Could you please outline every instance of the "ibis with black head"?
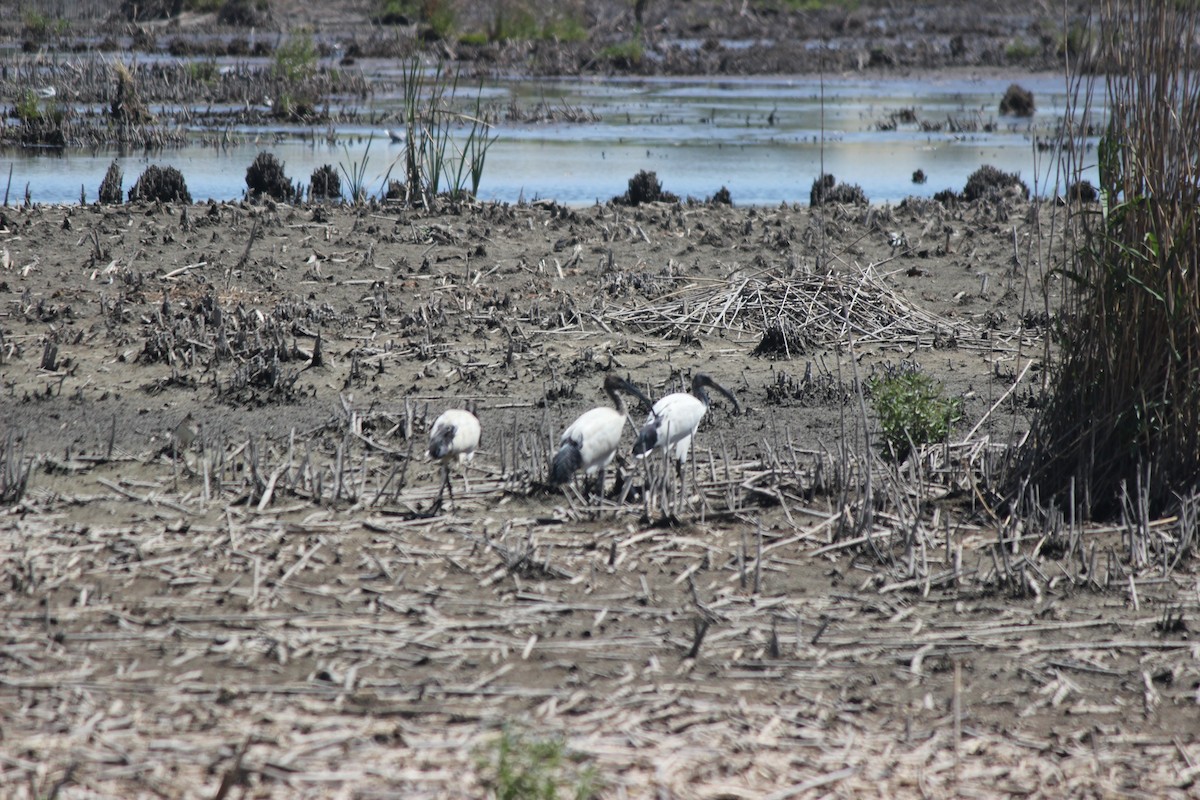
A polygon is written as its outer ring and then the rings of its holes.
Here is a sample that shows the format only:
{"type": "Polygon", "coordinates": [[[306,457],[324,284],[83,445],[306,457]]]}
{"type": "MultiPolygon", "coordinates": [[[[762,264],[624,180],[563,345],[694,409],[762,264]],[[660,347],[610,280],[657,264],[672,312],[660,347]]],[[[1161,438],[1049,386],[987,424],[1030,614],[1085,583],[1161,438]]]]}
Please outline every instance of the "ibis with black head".
{"type": "Polygon", "coordinates": [[[693,378],[690,392],[677,392],[665,396],[655,403],[634,444],[633,452],[636,457],[643,458],[655,452],[665,450],[676,465],[677,470],[680,474],[689,455],[692,442],[699,425],[710,405],[710,398],[706,390],[710,388],[720,392],[733,404],[734,413],[740,413],[740,406],[734,394],[705,373],[696,373],[693,378]]]}
{"type": "MultiPolygon", "coordinates": [[[[463,409],[450,409],[443,412],[435,421],[429,433],[428,458],[441,462],[442,482],[433,508],[441,508],[443,494],[448,491],[453,502],[453,492],[450,479],[450,463],[464,463],[472,460],[480,440],[481,430],[478,418],[470,411],[463,409]]],[[[469,492],[469,483],[464,465],[463,475],[464,487],[469,492]]]]}
{"type": "Polygon", "coordinates": [[[648,408],[651,404],[645,394],[629,381],[613,374],[605,379],[603,388],[613,402],[613,407],[602,406],[594,408],[580,415],[560,436],[560,446],[551,463],[550,482],[556,485],[567,483],[575,472],[583,470],[587,477],[596,477],[597,493],[603,498],[605,469],[614,459],[629,414],[621,392],[637,397],[648,408]]]}

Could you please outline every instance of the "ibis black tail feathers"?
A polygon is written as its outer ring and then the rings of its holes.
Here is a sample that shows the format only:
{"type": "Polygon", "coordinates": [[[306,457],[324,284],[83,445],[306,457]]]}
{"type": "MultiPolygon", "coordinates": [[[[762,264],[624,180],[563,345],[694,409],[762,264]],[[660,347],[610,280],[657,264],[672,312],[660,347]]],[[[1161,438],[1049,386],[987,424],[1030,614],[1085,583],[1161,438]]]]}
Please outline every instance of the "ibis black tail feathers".
{"type": "Polygon", "coordinates": [[[647,423],[640,431],[633,447],[632,453],[638,457],[642,457],[654,450],[658,440],[658,425],[651,423],[647,423]]]}
{"type": "Polygon", "coordinates": [[[572,476],[583,464],[583,457],[578,443],[569,440],[564,442],[554,457],[550,472],[550,483],[559,485],[569,482],[572,476]]]}

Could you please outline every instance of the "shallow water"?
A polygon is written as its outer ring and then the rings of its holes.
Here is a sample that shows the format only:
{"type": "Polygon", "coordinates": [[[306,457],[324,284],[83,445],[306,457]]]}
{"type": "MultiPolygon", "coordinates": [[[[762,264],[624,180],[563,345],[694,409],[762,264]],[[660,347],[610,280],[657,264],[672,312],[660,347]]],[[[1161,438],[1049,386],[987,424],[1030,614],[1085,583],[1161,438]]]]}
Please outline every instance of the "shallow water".
{"type": "MultiPolygon", "coordinates": [[[[1042,195],[1053,194],[1058,164],[1034,147],[1034,135],[1051,138],[1068,98],[1062,75],[1022,75],[1017,82],[1034,92],[1039,112],[1031,119],[1000,118],[996,109],[1010,80],[997,78],[850,78],[650,79],[598,78],[496,81],[481,87],[484,104],[528,109],[540,103],[595,112],[598,122],[537,124],[501,122],[494,130],[498,138],[488,154],[479,194],[485,200],[553,199],[578,206],[619,196],[638,170],[656,171],[664,189],[683,197],[705,198],[725,186],[738,206],[807,202],[812,182],[824,170],[842,181],[860,185],[872,203],[895,203],[909,196],[927,197],[943,189],[961,190],[968,176],[984,163],[1019,175],[1042,195]],[[921,121],[944,122],[949,118],[979,123],[980,131],[970,133],[924,132],[914,123],[881,132],[877,123],[902,108],[912,108],[921,121]],[[912,174],[923,169],[928,182],[914,185],[912,174]]],[[[221,148],[203,144],[198,130],[191,146],[154,153],[7,150],[0,162],[0,186],[12,166],[8,203],[22,202],[27,188],[32,202],[71,203],[94,199],[109,163],[115,158],[122,165],[126,192],[148,164],[173,164],[183,173],[194,199],[236,200],[245,194],[245,171],[258,152],[267,149],[283,161],[290,179],[306,183],[313,170],[324,163],[349,169],[365,159],[368,191],[378,193],[390,169],[399,178],[402,147],[390,141],[382,126],[340,125],[335,130],[288,127],[235,130],[237,143],[221,148]]],[[[361,111],[372,119],[384,119],[400,110],[395,69],[382,65],[366,68],[381,88],[361,111]]],[[[474,99],[476,89],[459,87],[459,100],[474,99]]],[[[1096,182],[1094,168],[1081,177],[1096,182]]]]}

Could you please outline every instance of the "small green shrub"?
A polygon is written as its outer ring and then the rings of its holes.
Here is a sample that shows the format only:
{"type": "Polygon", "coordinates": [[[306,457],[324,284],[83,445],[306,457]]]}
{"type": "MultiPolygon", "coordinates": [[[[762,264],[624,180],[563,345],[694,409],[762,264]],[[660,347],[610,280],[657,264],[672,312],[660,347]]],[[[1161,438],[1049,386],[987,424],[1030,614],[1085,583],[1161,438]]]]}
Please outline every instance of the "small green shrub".
{"type": "Polygon", "coordinates": [[[639,39],[632,39],[627,41],[614,44],[604,48],[601,52],[601,57],[609,61],[615,66],[627,68],[639,65],[644,57],[644,45],[639,39]]]}
{"type": "Polygon", "coordinates": [[[290,83],[298,83],[308,79],[315,73],[318,57],[317,49],[310,34],[302,33],[290,37],[286,42],[276,49],[274,57],[274,74],[277,79],[290,83]]]}
{"type": "Polygon", "coordinates": [[[484,784],[491,789],[496,800],[555,800],[568,797],[578,800],[588,800],[598,795],[597,777],[594,768],[579,769],[561,741],[556,739],[530,739],[506,729],[479,758],[479,766],[484,784]]]}
{"type": "Polygon", "coordinates": [[[463,44],[477,46],[481,46],[485,45],[490,41],[489,34],[481,31],[474,31],[461,34],[458,38],[458,43],[463,44]]]}
{"type": "Polygon", "coordinates": [[[184,68],[188,78],[196,82],[208,84],[215,83],[219,78],[219,68],[215,61],[191,61],[185,62],[184,68]]]}
{"type": "Polygon", "coordinates": [[[408,24],[412,21],[418,19],[420,15],[420,8],[414,0],[376,0],[370,18],[373,23],[384,25],[397,25],[408,24]]]}
{"type": "Polygon", "coordinates": [[[279,93],[272,107],[272,116],[277,119],[293,122],[304,123],[312,121],[318,114],[315,102],[307,93],[295,94],[287,90],[279,93]]]}
{"type": "Polygon", "coordinates": [[[867,382],[871,402],[880,422],[882,440],[887,452],[898,461],[906,458],[914,447],[944,440],[953,426],[962,416],[962,398],[946,396],[941,385],[911,365],[894,369],[885,369],[882,374],[871,377],[867,382]]]}
{"type": "Polygon", "coordinates": [[[217,16],[218,23],[224,25],[243,28],[264,27],[271,23],[272,17],[269,0],[223,0],[218,3],[217,16]]]}
{"type": "Polygon", "coordinates": [[[493,5],[490,19],[486,25],[486,31],[475,30],[458,33],[457,39],[461,44],[482,45],[488,42],[536,41],[580,42],[587,40],[588,32],[577,8],[570,4],[559,6],[540,4],[534,0],[501,0],[493,5]]]}
{"type": "Polygon", "coordinates": [[[539,38],[541,28],[533,13],[527,8],[520,5],[499,4],[494,14],[490,34],[491,39],[498,42],[507,41],[530,41],[539,38]]]}
{"type": "Polygon", "coordinates": [[[64,35],[69,27],[69,21],[64,18],[54,19],[35,10],[26,10],[21,16],[25,36],[36,41],[44,41],[52,37],[64,35]]]}
{"type": "Polygon", "coordinates": [[[1018,62],[1030,60],[1039,55],[1040,50],[1036,44],[1023,40],[1016,39],[1010,42],[1005,49],[1005,56],[1007,60],[1018,62]]]}
{"type": "Polygon", "coordinates": [[[1096,40],[1087,27],[1076,24],[1070,26],[1067,30],[1059,35],[1056,55],[1061,58],[1066,57],[1074,59],[1083,57],[1093,46],[1096,40]]]}
{"type": "Polygon", "coordinates": [[[453,32],[457,23],[457,18],[451,0],[375,0],[369,17],[374,24],[391,25],[407,25],[419,22],[427,26],[436,38],[449,38],[453,32]]]}
{"type": "Polygon", "coordinates": [[[449,2],[438,2],[426,2],[425,21],[430,27],[431,31],[439,38],[446,39],[452,36],[457,24],[457,17],[449,2]]]}
{"type": "Polygon", "coordinates": [[[564,42],[582,42],[588,38],[587,28],[579,18],[573,15],[566,14],[555,16],[545,22],[542,31],[542,39],[564,42]]]}
{"type": "Polygon", "coordinates": [[[26,89],[18,98],[14,107],[14,115],[22,124],[30,124],[38,121],[43,117],[38,98],[34,91],[30,89],[26,89]]]}

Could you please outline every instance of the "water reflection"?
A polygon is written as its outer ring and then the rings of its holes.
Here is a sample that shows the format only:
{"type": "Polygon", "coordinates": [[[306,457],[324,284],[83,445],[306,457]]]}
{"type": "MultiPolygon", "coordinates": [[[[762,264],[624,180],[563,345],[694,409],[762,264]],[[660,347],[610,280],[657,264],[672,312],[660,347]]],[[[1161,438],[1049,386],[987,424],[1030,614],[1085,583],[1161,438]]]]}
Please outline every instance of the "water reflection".
{"type": "MultiPolygon", "coordinates": [[[[656,171],[665,189],[683,197],[707,198],[724,185],[739,206],[807,202],[812,181],[824,169],[840,181],[859,184],[873,203],[897,202],[908,196],[926,197],[946,188],[961,190],[969,174],[985,163],[1016,174],[1045,195],[1054,191],[1057,163],[1034,148],[1034,136],[1051,137],[1068,97],[1061,75],[1021,76],[1019,82],[1035,94],[1039,111],[1031,121],[998,117],[996,109],[1009,79],[960,77],[924,79],[800,78],[708,79],[619,79],[501,80],[482,87],[484,99],[496,108],[577,108],[596,112],[597,122],[534,124],[501,120],[483,175],[480,198],[510,201],[550,198],[579,206],[622,194],[629,178],[641,169],[656,171]],[[917,120],[884,132],[878,124],[899,109],[913,109],[917,120]],[[913,171],[921,169],[929,180],[924,184],[912,184],[913,171]]],[[[9,150],[2,155],[11,166],[9,203],[22,202],[27,188],[33,202],[70,203],[93,200],[109,163],[115,158],[124,170],[126,191],[149,164],[172,164],[182,171],[194,199],[234,200],[244,196],[246,169],[262,149],[277,154],[292,180],[307,183],[312,171],[323,164],[350,166],[366,157],[368,186],[376,194],[390,169],[397,178],[402,149],[383,132],[393,121],[377,126],[343,126],[334,131],[291,128],[235,131],[237,143],[221,148],[197,144],[153,154],[123,154],[103,149],[94,152],[9,150]]],[[[373,119],[392,119],[401,106],[393,75],[381,63],[372,75],[381,87],[365,109],[373,119]]],[[[1085,177],[1095,183],[1094,167],[1085,177]]]]}

